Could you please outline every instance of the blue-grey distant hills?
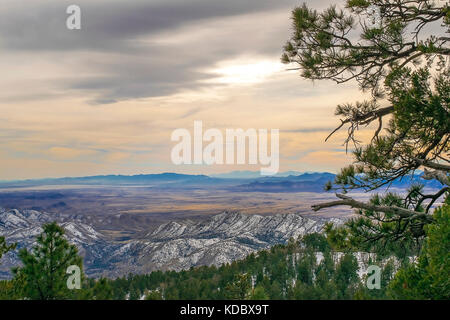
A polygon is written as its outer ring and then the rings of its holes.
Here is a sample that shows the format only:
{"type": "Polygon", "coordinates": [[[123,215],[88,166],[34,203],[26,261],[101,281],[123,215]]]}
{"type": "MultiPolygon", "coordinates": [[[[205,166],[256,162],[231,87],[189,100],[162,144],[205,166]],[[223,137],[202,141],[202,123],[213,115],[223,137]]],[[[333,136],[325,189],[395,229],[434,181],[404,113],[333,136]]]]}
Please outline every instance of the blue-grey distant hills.
{"type": "Polygon", "coordinates": [[[333,181],[335,177],[335,174],[329,173],[305,173],[300,175],[292,175],[285,177],[268,177],[260,178],[245,184],[238,185],[235,189],[235,191],[248,192],[323,192],[325,184],[329,181],[333,181]]]}
{"type": "MultiPolygon", "coordinates": [[[[259,176],[259,172],[245,171],[236,171],[229,174],[225,174],[213,176],[201,175],[195,175],[172,173],[128,175],[108,175],[81,177],[72,177],[0,182],[0,188],[21,187],[26,187],[55,185],[117,186],[144,186],[161,189],[212,188],[224,188],[231,192],[323,192],[325,183],[334,180],[336,174],[325,172],[313,172],[309,173],[287,172],[274,176],[268,177],[259,176]]],[[[407,188],[412,182],[424,184],[426,188],[438,189],[443,187],[438,181],[428,181],[421,178],[419,174],[411,177],[405,178],[398,180],[390,185],[394,188],[407,188]]]]}
{"type": "Polygon", "coordinates": [[[185,184],[200,183],[213,183],[215,179],[205,175],[192,175],[173,173],[163,173],[159,174],[122,175],[105,175],[81,177],[71,177],[57,178],[39,179],[15,181],[4,182],[0,182],[0,187],[9,187],[14,186],[18,187],[23,186],[54,185],[149,185],[171,183],[181,183],[185,184]]]}
{"type": "MultiPolygon", "coordinates": [[[[248,192],[324,192],[324,186],[329,181],[334,181],[336,175],[332,173],[328,173],[306,173],[299,175],[293,175],[285,177],[269,177],[256,179],[248,183],[237,185],[233,191],[248,192]]],[[[421,178],[422,173],[411,177],[407,177],[402,179],[398,179],[389,185],[390,188],[401,189],[406,189],[413,183],[422,183],[426,188],[433,189],[440,189],[444,186],[435,180],[431,181],[425,180],[421,178]]]]}
{"type": "MultiPolygon", "coordinates": [[[[252,179],[261,178],[262,176],[260,172],[261,171],[252,171],[247,170],[243,171],[234,171],[226,173],[216,174],[209,175],[214,178],[235,179],[252,179]]],[[[285,172],[280,172],[273,176],[275,177],[279,177],[298,176],[303,174],[306,172],[292,171],[287,171],[285,172]]]]}

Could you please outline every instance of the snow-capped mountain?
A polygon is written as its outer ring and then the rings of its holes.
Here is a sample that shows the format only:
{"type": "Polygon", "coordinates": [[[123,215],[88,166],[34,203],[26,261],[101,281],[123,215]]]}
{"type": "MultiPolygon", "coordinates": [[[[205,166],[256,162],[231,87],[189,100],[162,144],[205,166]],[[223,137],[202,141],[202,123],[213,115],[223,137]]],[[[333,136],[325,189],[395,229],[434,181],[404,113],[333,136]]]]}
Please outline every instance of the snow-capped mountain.
{"type": "MultiPolygon", "coordinates": [[[[321,231],[326,221],[341,223],[338,219],[327,220],[318,218],[312,219],[296,214],[265,216],[240,214],[236,212],[226,212],[213,216],[204,222],[172,222],[161,225],[140,239],[119,243],[115,242],[90,226],[75,219],[56,217],[51,214],[30,210],[0,210],[0,235],[5,236],[9,243],[17,242],[19,248],[33,246],[36,237],[42,230],[41,225],[55,220],[65,229],[68,240],[76,245],[84,259],[86,273],[90,276],[107,276],[112,277],[134,273],[146,273],[156,270],[180,270],[202,265],[218,265],[240,259],[255,251],[268,248],[275,244],[285,243],[291,238],[295,238],[309,233],[321,231]]],[[[11,267],[19,264],[16,251],[5,255],[2,259],[0,267],[0,277],[7,277],[11,267]]]]}
{"type": "Polygon", "coordinates": [[[35,244],[36,238],[43,230],[41,226],[46,223],[56,221],[65,229],[67,239],[78,247],[80,253],[84,258],[85,266],[89,269],[87,274],[92,274],[102,269],[104,258],[113,251],[117,249],[118,246],[106,240],[103,235],[87,224],[77,221],[66,220],[57,215],[30,210],[26,210],[20,211],[15,209],[9,210],[0,209],[0,236],[5,236],[7,243],[17,243],[17,247],[15,251],[5,254],[0,261],[0,278],[7,278],[10,274],[10,268],[19,265],[18,252],[22,247],[30,248],[35,244]]]}

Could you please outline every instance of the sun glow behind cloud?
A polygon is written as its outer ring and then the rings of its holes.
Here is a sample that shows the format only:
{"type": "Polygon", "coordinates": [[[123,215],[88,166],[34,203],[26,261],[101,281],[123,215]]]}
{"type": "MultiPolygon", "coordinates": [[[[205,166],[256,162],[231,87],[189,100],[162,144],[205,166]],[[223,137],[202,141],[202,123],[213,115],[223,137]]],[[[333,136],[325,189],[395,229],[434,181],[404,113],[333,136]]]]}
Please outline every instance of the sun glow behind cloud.
{"type": "Polygon", "coordinates": [[[285,68],[281,63],[271,60],[249,61],[251,60],[235,60],[231,61],[219,62],[216,67],[208,71],[213,74],[217,74],[217,77],[207,80],[208,83],[231,84],[235,84],[239,85],[246,84],[254,84],[262,82],[274,74],[282,72],[285,68]]]}

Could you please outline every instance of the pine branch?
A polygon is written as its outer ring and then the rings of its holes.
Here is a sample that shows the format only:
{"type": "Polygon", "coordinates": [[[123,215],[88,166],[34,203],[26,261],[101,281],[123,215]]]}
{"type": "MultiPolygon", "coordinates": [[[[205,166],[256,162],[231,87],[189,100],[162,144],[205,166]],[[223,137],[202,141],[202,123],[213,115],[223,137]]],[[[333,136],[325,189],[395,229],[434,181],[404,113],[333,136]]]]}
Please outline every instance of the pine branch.
{"type": "Polygon", "coordinates": [[[379,212],[388,213],[392,213],[402,218],[414,219],[418,218],[422,218],[432,222],[432,217],[426,213],[414,211],[408,209],[395,206],[387,206],[377,205],[361,202],[349,197],[342,194],[336,194],[337,197],[341,199],[341,200],[334,201],[315,205],[311,206],[314,211],[318,211],[322,209],[332,207],[344,205],[351,206],[349,207],[379,212]]]}
{"type": "Polygon", "coordinates": [[[335,133],[345,125],[345,124],[350,123],[354,125],[366,125],[375,120],[375,119],[379,119],[381,122],[381,118],[393,112],[395,107],[391,106],[387,107],[382,108],[362,114],[360,114],[356,115],[343,120],[341,118],[341,123],[336,129],[331,132],[325,140],[326,141],[335,133]]]}

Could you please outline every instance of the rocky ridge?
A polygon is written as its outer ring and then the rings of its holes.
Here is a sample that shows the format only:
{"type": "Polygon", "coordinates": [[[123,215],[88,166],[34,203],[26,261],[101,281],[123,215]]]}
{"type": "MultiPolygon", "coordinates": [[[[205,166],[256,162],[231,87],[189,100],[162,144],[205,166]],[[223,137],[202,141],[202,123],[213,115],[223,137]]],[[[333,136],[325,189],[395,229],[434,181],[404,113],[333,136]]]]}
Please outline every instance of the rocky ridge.
{"type": "MultiPolygon", "coordinates": [[[[236,212],[224,212],[201,222],[171,222],[161,225],[141,238],[118,243],[107,237],[87,224],[75,219],[68,218],[32,210],[0,209],[0,235],[5,237],[8,243],[18,243],[18,249],[25,247],[30,248],[35,242],[35,238],[42,230],[41,225],[55,220],[66,230],[66,236],[70,242],[76,245],[84,259],[86,273],[93,277],[105,276],[110,277],[122,276],[131,273],[146,273],[156,270],[181,270],[203,265],[219,265],[243,258],[253,252],[268,248],[276,244],[286,243],[290,239],[314,232],[320,232],[326,222],[342,223],[337,219],[310,218],[297,214],[291,214],[266,216],[241,214],[236,212]]],[[[19,264],[17,250],[3,256],[0,266],[0,278],[8,278],[10,268],[19,264]]]]}

